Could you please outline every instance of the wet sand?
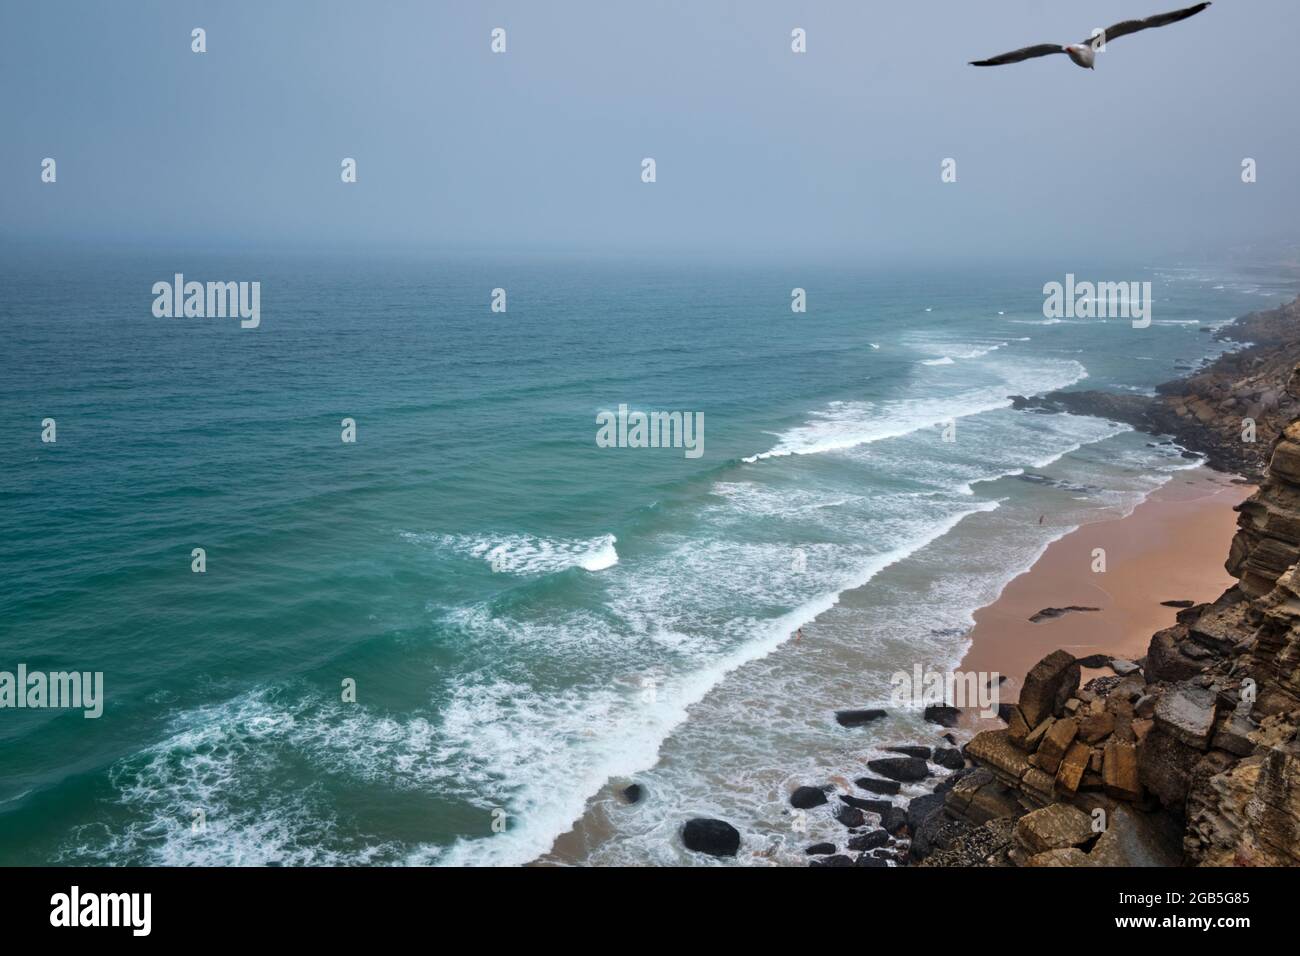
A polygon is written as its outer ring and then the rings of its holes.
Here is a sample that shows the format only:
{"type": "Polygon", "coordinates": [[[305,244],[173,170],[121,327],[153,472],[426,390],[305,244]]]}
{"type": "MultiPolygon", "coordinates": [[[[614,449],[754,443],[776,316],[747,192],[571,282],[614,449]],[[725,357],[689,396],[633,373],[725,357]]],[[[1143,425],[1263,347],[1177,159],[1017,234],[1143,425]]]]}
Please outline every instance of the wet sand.
{"type": "Polygon", "coordinates": [[[1234,506],[1254,492],[1254,486],[1232,483],[1232,478],[1200,467],[1183,473],[1151,495],[1128,516],[1086,524],[1051,544],[1031,569],[1010,582],[995,602],[977,611],[969,649],[960,667],[964,671],[995,671],[1007,677],[1000,697],[1015,701],[1024,673],[1045,655],[1060,647],[1079,657],[1102,653],[1134,660],[1144,656],[1152,634],[1175,623],[1177,609],[1160,604],[1172,600],[1212,601],[1236,581],[1223,568],[1236,525],[1234,506]],[[1099,610],[1073,611],[1032,624],[1029,618],[1045,608],[1087,607],[1099,610]],[[1094,548],[1105,551],[1105,572],[1094,572],[1094,548]]]}

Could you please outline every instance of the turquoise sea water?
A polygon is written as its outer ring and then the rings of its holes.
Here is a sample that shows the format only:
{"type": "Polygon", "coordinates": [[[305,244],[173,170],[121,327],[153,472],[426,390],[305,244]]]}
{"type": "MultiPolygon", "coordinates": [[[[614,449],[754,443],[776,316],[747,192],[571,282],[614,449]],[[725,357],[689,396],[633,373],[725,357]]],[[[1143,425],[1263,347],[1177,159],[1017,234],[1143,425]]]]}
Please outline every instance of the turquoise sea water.
{"type": "MultiPolygon", "coordinates": [[[[79,711],[0,710],[0,863],[524,863],[547,855],[557,837],[584,818],[583,843],[565,862],[689,862],[671,836],[688,811],[756,820],[779,809],[784,778],[838,744],[828,696],[863,706],[887,693],[887,675],[915,658],[953,663],[970,615],[1053,538],[1106,509],[1125,509],[1190,463],[1175,450],[1102,420],[1011,411],[1006,396],[1072,386],[1146,390],[1222,348],[1201,330],[1282,301],[1288,286],[1223,270],[1136,265],[1070,269],[1084,278],[1154,281],[1155,323],[1137,331],[1125,320],[1044,320],[1041,287],[1068,269],[886,271],[863,266],[735,266],[575,259],[104,252],[9,257],[0,273],[0,501],[0,669],[103,671],[105,716],[86,721],[79,711]],[[197,280],[260,280],[261,328],[243,331],[233,319],[154,319],[150,287],[178,272],[197,280]],[[704,412],[704,455],[691,460],[678,449],[598,449],[596,414],[618,408],[704,412]],[[782,657],[792,631],[815,620],[837,661],[782,657]],[[636,779],[650,797],[621,817],[610,788],[636,779]],[[790,313],[790,290],[808,289],[808,313],[790,313]],[[489,311],[492,288],[508,289],[508,312],[489,311]],[[42,419],[57,420],[57,444],[40,442],[42,419]],[[343,417],[356,419],[357,443],[339,441],[343,417]],[[207,573],[190,572],[194,547],[207,549],[207,573]],[[943,442],[940,423],[955,419],[957,441],[943,442]],[[340,699],[344,679],[356,681],[356,703],[340,699]]],[[[783,860],[786,843],[768,833],[765,859],[783,860]]]]}

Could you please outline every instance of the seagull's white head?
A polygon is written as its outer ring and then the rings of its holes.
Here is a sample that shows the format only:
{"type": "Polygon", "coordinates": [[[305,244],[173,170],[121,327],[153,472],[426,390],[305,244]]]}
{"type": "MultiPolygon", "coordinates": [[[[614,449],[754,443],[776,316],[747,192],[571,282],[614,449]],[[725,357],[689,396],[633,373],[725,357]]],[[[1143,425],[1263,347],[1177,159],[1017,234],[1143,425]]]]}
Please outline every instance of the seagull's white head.
{"type": "Polygon", "coordinates": [[[1083,68],[1094,69],[1096,51],[1091,44],[1072,44],[1061,47],[1063,50],[1075,64],[1083,68]]]}

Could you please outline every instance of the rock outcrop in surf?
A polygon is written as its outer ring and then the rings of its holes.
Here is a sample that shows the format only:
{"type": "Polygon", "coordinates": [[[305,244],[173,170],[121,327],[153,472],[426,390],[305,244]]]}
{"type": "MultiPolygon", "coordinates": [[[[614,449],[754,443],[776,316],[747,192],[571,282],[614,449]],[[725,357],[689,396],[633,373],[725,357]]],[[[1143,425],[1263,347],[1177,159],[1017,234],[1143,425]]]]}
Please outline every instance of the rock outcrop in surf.
{"type": "Polygon", "coordinates": [[[1189,451],[1206,456],[1209,466],[1259,481],[1269,463],[1270,439],[1300,415],[1300,381],[1293,372],[1300,359],[1300,297],[1277,309],[1249,314],[1214,334],[1220,340],[1242,343],[1242,348],[1223,355],[1197,372],[1159,386],[1155,397],[1103,391],[1055,391],[1041,397],[1012,396],[1013,407],[1089,415],[1123,422],[1155,435],[1167,435],[1189,451]]]}

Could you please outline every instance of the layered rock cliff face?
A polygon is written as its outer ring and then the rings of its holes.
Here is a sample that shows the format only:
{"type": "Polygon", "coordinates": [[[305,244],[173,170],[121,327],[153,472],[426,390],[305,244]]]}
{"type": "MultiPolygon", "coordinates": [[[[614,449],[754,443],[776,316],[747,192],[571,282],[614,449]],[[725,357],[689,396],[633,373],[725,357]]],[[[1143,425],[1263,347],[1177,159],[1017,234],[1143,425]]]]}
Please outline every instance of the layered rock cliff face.
{"type": "MultiPolygon", "coordinates": [[[[979,733],[964,749],[973,766],[946,792],[941,823],[932,824],[935,849],[922,865],[1094,866],[1099,865],[1300,865],[1300,545],[1300,420],[1288,420],[1275,441],[1260,446],[1267,465],[1259,491],[1239,507],[1239,525],[1226,566],[1240,581],[1214,602],[1181,610],[1176,625],[1154,635],[1141,661],[1076,660],[1063,650],[1049,655],[1026,676],[1019,703],[1004,710],[1007,728],[979,733]],[[1080,665],[1112,671],[1080,686],[1080,665]]],[[[1300,368],[1293,363],[1281,382],[1276,408],[1300,408],[1300,368]]]]}

